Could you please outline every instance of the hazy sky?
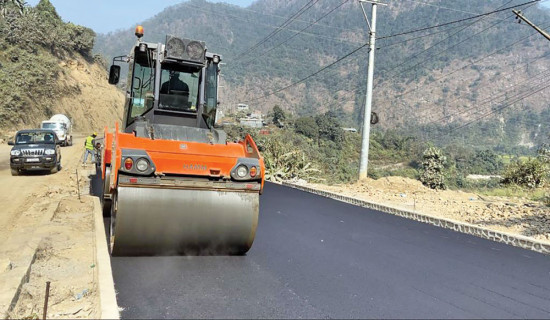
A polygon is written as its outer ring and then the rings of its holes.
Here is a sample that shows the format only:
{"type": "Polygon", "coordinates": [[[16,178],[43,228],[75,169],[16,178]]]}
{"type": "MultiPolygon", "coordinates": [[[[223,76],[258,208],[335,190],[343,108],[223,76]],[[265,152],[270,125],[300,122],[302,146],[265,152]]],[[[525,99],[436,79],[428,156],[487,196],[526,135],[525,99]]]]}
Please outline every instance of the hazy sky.
{"type": "MultiPolygon", "coordinates": [[[[74,0],[50,0],[56,8],[58,12],[64,20],[88,27],[99,33],[104,33],[123,28],[133,27],[135,24],[153,16],[161,11],[168,6],[183,2],[183,0],[99,0],[88,1],[74,0]]],[[[208,0],[212,2],[225,2],[245,7],[251,4],[255,0],[208,0]]],[[[39,0],[26,0],[31,5],[36,5],[39,0]]],[[[550,1],[544,1],[543,5],[550,7],[550,1]]]]}
{"type": "MultiPolygon", "coordinates": [[[[118,29],[132,27],[137,23],[151,17],[160,12],[166,7],[183,2],[183,0],[111,0],[95,0],[91,1],[71,0],[50,0],[64,21],[68,21],[91,28],[98,33],[104,33],[118,29]]],[[[225,2],[246,7],[255,0],[208,0],[212,2],[225,2]]],[[[37,4],[40,0],[27,0],[27,3],[33,6],[37,4]]]]}

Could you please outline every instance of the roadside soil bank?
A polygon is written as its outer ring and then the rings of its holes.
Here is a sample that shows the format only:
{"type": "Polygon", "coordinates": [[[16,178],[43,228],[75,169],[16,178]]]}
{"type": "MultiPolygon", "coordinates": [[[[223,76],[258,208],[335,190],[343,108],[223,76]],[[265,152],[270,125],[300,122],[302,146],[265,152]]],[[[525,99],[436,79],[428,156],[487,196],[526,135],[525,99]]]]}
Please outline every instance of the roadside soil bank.
{"type": "Polygon", "coordinates": [[[105,125],[113,127],[116,120],[120,122],[123,111],[125,95],[123,91],[112,85],[108,84],[108,73],[103,66],[98,63],[91,64],[82,58],[68,58],[58,62],[62,71],[58,76],[58,85],[61,91],[58,98],[49,104],[47,113],[41,108],[31,108],[28,123],[13,123],[0,129],[0,143],[11,138],[17,130],[28,128],[40,128],[41,121],[49,119],[51,115],[61,113],[70,118],[73,126],[73,132],[83,132],[87,135],[93,131],[101,132],[105,125]]]}
{"type": "Polygon", "coordinates": [[[550,208],[541,203],[522,198],[498,197],[481,196],[477,194],[452,190],[437,191],[426,187],[419,181],[401,177],[387,177],[376,180],[370,179],[352,184],[330,186],[299,181],[295,183],[316,189],[332,192],[359,199],[411,211],[427,214],[441,218],[445,218],[469,223],[491,229],[534,238],[534,239],[550,241],[550,208]]]}
{"type": "Polygon", "coordinates": [[[93,168],[93,164],[83,169],[80,164],[83,151],[83,138],[77,138],[73,146],[61,148],[63,170],[54,174],[35,172],[12,177],[9,168],[9,146],[0,144],[0,201],[3,207],[0,216],[0,287],[5,283],[13,283],[16,277],[28,268],[28,261],[33,261],[27,279],[21,287],[17,300],[9,313],[9,318],[42,318],[45,294],[46,282],[51,281],[47,318],[96,318],[100,316],[97,280],[93,207],[92,197],[87,196],[89,189],[88,172],[93,168]],[[79,183],[77,187],[77,169],[79,183]]]}

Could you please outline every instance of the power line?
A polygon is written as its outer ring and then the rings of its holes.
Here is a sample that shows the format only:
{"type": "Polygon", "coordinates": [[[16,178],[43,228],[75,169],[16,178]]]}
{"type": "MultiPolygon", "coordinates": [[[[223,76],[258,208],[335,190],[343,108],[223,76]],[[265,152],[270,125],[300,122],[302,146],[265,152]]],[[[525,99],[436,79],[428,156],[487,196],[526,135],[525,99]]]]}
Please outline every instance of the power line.
{"type": "Polygon", "coordinates": [[[261,97],[251,99],[246,102],[248,103],[269,97],[270,96],[285,90],[291,87],[308,80],[309,79],[315,76],[325,70],[344,60],[369,45],[369,43],[366,43],[341,57],[335,61],[313,73],[299,80],[294,82],[289,85],[271,92],[261,97]]]}
{"type": "Polygon", "coordinates": [[[444,33],[458,28],[463,27],[459,25],[460,26],[455,26],[450,28],[434,32],[429,34],[418,36],[411,38],[395,42],[382,46],[381,46],[376,49],[380,49],[390,47],[401,44],[406,43],[411,41],[420,39],[426,37],[432,36],[440,33],[444,33]]]}
{"type": "Polygon", "coordinates": [[[449,51],[451,49],[456,47],[461,44],[482,33],[485,32],[490,29],[503,22],[499,21],[486,28],[459,42],[441,51],[440,51],[434,55],[429,56],[429,57],[406,69],[402,70],[402,72],[393,76],[396,76],[400,74],[403,74],[425,63],[431,59],[441,55],[442,54],[449,51]]]}
{"type": "MultiPolygon", "coordinates": [[[[449,76],[469,66],[475,65],[477,63],[487,58],[496,54],[505,49],[515,45],[523,41],[527,40],[537,34],[538,33],[534,33],[529,36],[521,39],[513,43],[500,48],[484,56],[477,60],[462,67],[456,69],[436,79],[428,85],[428,86],[432,85],[449,76]]],[[[405,95],[418,90],[419,88],[418,86],[417,88],[410,90],[400,94],[393,98],[400,98],[405,95]]]]}
{"type": "Polygon", "coordinates": [[[512,106],[516,103],[525,99],[548,88],[550,88],[550,84],[547,85],[527,93],[513,101],[503,106],[485,114],[481,116],[458,127],[453,128],[449,130],[450,131],[443,135],[441,136],[447,135],[457,130],[464,128],[489,116],[490,115],[494,114],[512,106]]]}
{"type": "Polygon", "coordinates": [[[378,37],[377,40],[387,39],[390,38],[409,34],[428,30],[445,26],[474,19],[490,15],[504,11],[516,8],[522,6],[531,4],[542,1],[540,0],[531,0],[533,1],[526,2],[521,4],[508,7],[477,15],[470,17],[452,21],[438,25],[421,28],[414,30],[407,31],[382,37],[378,37]]]}
{"type": "MultiPolygon", "coordinates": [[[[180,5],[189,7],[195,10],[224,17],[230,18],[234,20],[241,21],[267,27],[269,28],[276,29],[280,28],[280,26],[276,26],[244,18],[234,15],[223,13],[216,12],[209,10],[205,10],[205,7],[201,7],[192,5],[188,3],[183,3],[180,5]]],[[[302,35],[310,36],[312,37],[334,41],[343,43],[354,44],[359,44],[363,42],[337,38],[311,33],[305,32],[301,32],[302,35]]],[[[284,30],[289,31],[295,33],[299,33],[300,31],[295,29],[291,29],[285,26],[284,30]]]]}
{"type": "MultiPolygon", "coordinates": [[[[246,101],[248,103],[263,99],[285,90],[300,83],[304,82],[345,59],[354,54],[368,45],[368,43],[366,43],[341,57],[332,63],[305,77],[286,86],[279,89],[273,91],[263,96],[246,101]]],[[[542,0],[535,0],[528,2],[514,6],[496,10],[476,16],[465,19],[462,19],[426,28],[422,28],[422,30],[426,30],[448,25],[460,22],[467,21],[476,18],[485,16],[521,6],[534,3],[541,1],[542,0]]],[[[490,56],[495,54],[504,48],[502,48],[476,61],[470,65],[478,62],[490,56]]],[[[418,89],[414,89],[399,95],[399,97],[418,89]]],[[[412,31],[407,31],[398,35],[408,34],[412,33],[412,31]]],[[[447,75],[445,77],[454,73],[464,68],[464,67],[454,71],[447,75]]],[[[379,38],[377,39],[383,39],[391,37],[389,36],[385,37],[379,38]]],[[[443,76],[435,81],[442,80],[443,76]]],[[[519,42],[523,40],[517,41],[519,42]]]]}
{"type": "MultiPolygon", "coordinates": [[[[465,110],[462,110],[449,115],[444,116],[434,121],[431,121],[431,123],[435,123],[458,114],[469,111],[479,106],[479,105],[483,105],[490,102],[491,99],[496,99],[506,94],[506,93],[496,94],[492,95],[483,99],[474,106],[465,110]]],[[[537,61],[550,55],[550,52],[539,56],[531,60],[525,62],[515,67],[508,72],[501,75],[504,76],[511,74],[521,67],[522,69],[524,65],[536,62],[537,61]]],[[[415,118],[419,118],[428,111],[433,110],[435,106],[433,107],[424,109],[420,111],[420,114],[415,115],[415,118]]],[[[543,77],[543,81],[546,74],[550,75],[548,69],[536,75],[535,77],[543,77]]],[[[533,79],[528,79],[514,84],[514,88],[524,83],[533,81],[533,79]]],[[[459,100],[458,98],[446,103],[450,104],[459,100]]]]}
{"type": "MultiPolygon", "coordinates": [[[[282,16],[253,10],[246,8],[239,8],[239,9],[259,14],[278,18],[282,18],[287,19],[287,17],[282,16]]],[[[327,28],[339,29],[345,31],[349,31],[356,32],[360,29],[352,29],[334,26],[329,25],[325,24],[318,24],[319,26],[327,28]]],[[[309,23],[310,21],[295,19],[296,23],[297,22],[309,23]]],[[[546,0],[541,0],[544,1],[548,1],[546,0]]]]}
{"type": "MultiPolygon", "coordinates": [[[[447,74],[433,81],[432,84],[456,72],[474,64],[495,54],[504,49],[508,46],[505,47],[497,50],[487,55],[481,59],[477,60],[472,63],[462,67],[453,71],[449,74],[447,74]]],[[[533,61],[529,61],[525,63],[527,63],[531,62],[531,63],[550,55],[550,53],[547,53],[534,59],[533,61]]],[[[356,84],[354,88],[350,89],[352,90],[345,94],[347,95],[352,94],[358,89],[360,85],[356,84]]],[[[400,97],[406,94],[419,90],[421,88],[415,88],[417,89],[410,90],[398,96],[399,97],[400,97]]],[[[526,38],[521,39],[518,41],[510,45],[509,46],[511,46],[517,43],[525,40],[534,35],[536,34],[534,32],[534,34],[526,38]]],[[[512,71],[516,71],[517,67],[512,70],[512,71]]],[[[429,109],[425,109],[424,112],[425,112],[429,109]]]]}
{"type": "MultiPolygon", "coordinates": [[[[477,15],[480,13],[466,11],[458,9],[447,7],[442,6],[424,2],[416,0],[405,0],[407,1],[417,3],[423,5],[437,8],[447,10],[452,11],[469,14],[472,15],[477,15]]],[[[511,2],[514,0],[510,1],[504,5],[506,5],[511,2]]],[[[496,18],[494,18],[500,20],[502,19],[496,18]]]]}
{"type": "Polygon", "coordinates": [[[275,49],[293,39],[307,29],[313,25],[317,24],[318,22],[327,16],[331,14],[336,10],[343,6],[345,3],[349,2],[349,0],[345,0],[337,6],[316,20],[312,22],[298,32],[293,35],[285,40],[282,41],[277,44],[270,49],[260,54],[260,56],[264,56],[275,49]]]}
{"type": "MultiPolygon", "coordinates": [[[[303,82],[311,78],[325,70],[342,61],[354,54],[370,44],[367,42],[352,51],[341,57],[332,63],[309,75],[285,87],[276,90],[266,95],[246,101],[248,103],[256,101],[265,98],[285,90],[295,85],[303,82]]],[[[424,37],[437,34],[442,32],[438,31],[428,35],[420,36],[424,37]]],[[[393,44],[380,47],[381,48],[389,47],[395,45],[393,44]]],[[[410,39],[406,41],[413,40],[413,39],[410,39]]],[[[359,86],[357,84],[356,88],[359,86]]],[[[416,39],[420,37],[418,37],[414,39],[416,39]]]]}
{"type": "MultiPolygon", "coordinates": [[[[508,90],[504,92],[488,97],[477,103],[473,106],[464,110],[458,110],[452,114],[446,115],[434,121],[430,121],[433,123],[437,123],[443,120],[448,119],[452,117],[457,115],[466,113],[487,104],[494,103],[496,99],[505,98],[498,103],[504,103],[508,99],[513,98],[521,93],[515,93],[509,97],[507,96],[509,93],[520,89],[521,88],[516,88],[513,90],[508,90]]],[[[535,78],[527,79],[521,82],[515,84],[514,87],[518,86],[522,87],[527,85],[532,82],[539,82],[535,85],[539,85],[545,82],[545,81],[550,74],[550,70],[546,70],[538,74],[535,78]]]]}
{"type": "Polygon", "coordinates": [[[320,0],[309,0],[300,10],[287,19],[284,23],[280,25],[280,27],[273,31],[261,40],[251,47],[237,55],[237,60],[242,58],[242,57],[255,50],[256,48],[265,43],[275,36],[280,32],[287,26],[291,24],[296,18],[300,16],[320,0]]]}
{"type": "MultiPolygon", "coordinates": [[[[498,94],[494,94],[481,100],[474,106],[465,110],[460,111],[449,115],[444,116],[435,121],[435,123],[458,114],[472,110],[481,105],[483,105],[506,94],[507,92],[498,94]]],[[[524,80],[514,84],[513,87],[517,87],[526,83],[532,82],[537,79],[531,78],[524,80]]],[[[546,70],[534,76],[537,77],[549,75],[549,70],[546,70]]],[[[432,110],[434,108],[428,108],[421,111],[421,114],[425,114],[428,111],[432,110]]],[[[544,57],[550,55],[550,52],[544,55],[535,59],[535,61],[544,57]]],[[[446,104],[450,104],[459,100],[458,98],[448,102],[446,104]]],[[[513,70],[506,74],[507,75],[515,71],[517,69],[513,69],[513,70]]]]}
{"type": "MultiPolygon", "coordinates": [[[[522,64],[522,66],[525,64],[533,63],[541,59],[550,55],[550,52],[549,52],[526,62],[522,64]]],[[[350,94],[355,94],[355,90],[357,90],[359,86],[358,84],[353,87],[354,88],[347,90],[349,91],[344,94],[344,96],[352,95],[350,94]]],[[[496,98],[505,94],[507,94],[505,92],[504,94],[496,95],[486,98],[479,103],[484,104],[491,101],[487,101],[487,100],[492,98],[496,98]]],[[[506,75],[510,74],[520,68],[519,66],[516,66],[509,72],[504,75],[506,75]]],[[[457,113],[442,117],[442,118],[434,122],[438,122],[441,120],[459,113],[458,111],[457,113]]],[[[537,75],[537,77],[544,76],[547,74],[543,72],[537,75]]],[[[428,111],[434,108],[429,108],[421,111],[423,113],[427,112],[428,111]]],[[[523,81],[515,84],[514,87],[519,85],[523,83],[528,81],[523,81]]],[[[327,102],[332,99],[325,99],[324,103],[328,103],[327,102]]],[[[466,110],[464,111],[468,111],[476,107],[474,107],[466,110]]],[[[452,101],[456,101],[459,99],[456,99],[452,101]]],[[[533,81],[533,79],[529,80],[529,81],[533,81]]]]}
{"type": "MultiPolygon", "coordinates": [[[[437,42],[429,47],[425,49],[420,52],[408,57],[401,63],[394,67],[388,71],[391,72],[396,69],[407,63],[411,59],[413,59],[442,43],[459,33],[470,27],[475,24],[483,20],[486,17],[483,17],[465,26],[459,30],[452,34],[437,42]]],[[[493,27],[501,21],[479,32],[456,44],[434,55],[437,56],[453,48],[467,40],[468,40],[477,35],[493,27]]],[[[397,75],[402,74],[420,65],[429,60],[428,58],[405,70],[400,73],[392,75],[390,79],[394,79],[397,75]]],[[[502,6],[505,6],[514,0],[511,0],[502,6]]],[[[435,56],[429,56],[432,58],[435,56]]],[[[375,86],[377,87],[379,83],[375,86]]]]}

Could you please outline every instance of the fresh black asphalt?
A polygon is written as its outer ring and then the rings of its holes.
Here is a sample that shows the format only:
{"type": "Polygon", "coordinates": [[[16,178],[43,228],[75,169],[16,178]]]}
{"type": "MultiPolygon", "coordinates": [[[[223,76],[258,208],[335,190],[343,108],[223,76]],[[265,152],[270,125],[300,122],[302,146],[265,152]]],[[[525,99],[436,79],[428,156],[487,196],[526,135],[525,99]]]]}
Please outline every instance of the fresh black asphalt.
{"type": "Polygon", "coordinates": [[[119,306],[123,307],[122,318],[462,318],[550,318],[550,256],[544,255],[340,202],[281,186],[267,183],[261,199],[260,219],[254,245],[246,256],[195,257],[112,257],[112,265],[119,306]]]}

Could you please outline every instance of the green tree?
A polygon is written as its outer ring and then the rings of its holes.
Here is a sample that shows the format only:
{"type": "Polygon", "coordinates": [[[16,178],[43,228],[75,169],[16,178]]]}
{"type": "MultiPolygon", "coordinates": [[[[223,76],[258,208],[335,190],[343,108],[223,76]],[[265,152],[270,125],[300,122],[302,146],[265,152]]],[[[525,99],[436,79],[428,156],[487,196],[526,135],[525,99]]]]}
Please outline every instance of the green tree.
{"type": "Polygon", "coordinates": [[[272,112],[273,114],[273,123],[278,126],[280,127],[284,126],[286,118],[287,118],[285,113],[279,105],[275,105],[272,112]]]}
{"type": "Polygon", "coordinates": [[[61,17],[60,17],[52,3],[48,0],[40,0],[36,7],[35,7],[38,12],[42,15],[53,21],[61,21],[61,17]]]}
{"type": "Polygon", "coordinates": [[[318,140],[319,136],[319,127],[317,123],[313,117],[301,117],[296,120],[295,125],[295,131],[303,135],[316,141],[318,140]]]}
{"type": "Polygon", "coordinates": [[[316,116],[315,120],[319,129],[319,138],[332,141],[338,143],[342,142],[344,137],[342,128],[340,123],[335,113],[331,111],[329,111],[324,114],[316,116]]]}
{"type": "Polygon", "coordinates": [[[499,173],[503,166],[503,164],[498,155],[494,152],[490,150],[482,150],[476,152],[473,157],[468,159],[468,167],[469,173],[476,174],[495,174],[499,173]]]}

